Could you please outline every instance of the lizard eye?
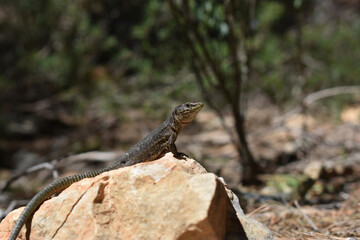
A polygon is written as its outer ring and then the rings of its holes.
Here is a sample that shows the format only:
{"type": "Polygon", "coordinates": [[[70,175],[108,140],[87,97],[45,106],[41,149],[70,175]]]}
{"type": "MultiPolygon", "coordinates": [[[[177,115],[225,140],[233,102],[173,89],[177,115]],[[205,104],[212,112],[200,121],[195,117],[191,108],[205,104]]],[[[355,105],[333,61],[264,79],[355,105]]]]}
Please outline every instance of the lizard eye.
{"type": "Polygon", "coordinates": [[[184,105],[188,108],[191,106],[189,105],[191,104],[187,103],[184,105]]]}

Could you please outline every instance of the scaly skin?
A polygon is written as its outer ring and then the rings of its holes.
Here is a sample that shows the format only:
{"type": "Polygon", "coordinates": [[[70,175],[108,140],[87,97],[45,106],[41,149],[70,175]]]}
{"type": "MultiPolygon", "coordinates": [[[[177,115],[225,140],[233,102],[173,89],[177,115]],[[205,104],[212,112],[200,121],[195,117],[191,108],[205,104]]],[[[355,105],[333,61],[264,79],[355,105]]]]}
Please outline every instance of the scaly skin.
{"type": "Polygon", "coordinates": [[[184,127],[194,119],[196,115],[203,107],[203,103],[199,102],[194,102],[192,103],[186,103],[175,107],[169,117],[160,125],[147,136],[133,147],[110,166],[105,168],[89,172],[79,174],[56,180],[48,186],[35,195],[28,204],[18,219],[11,233],[9,240],[15,240],[19,233],[22,227],[28,219],[42,203],[54,194],[59,192],[65,189],[75,182],[85,178],[91,178],[105,172],[123,167],[132,165],[143,162],[152,161],[161,157],[168,152],[172,152],[177,157],[181,156],[177,151],[175,144],[178,135],[184,127]]]}

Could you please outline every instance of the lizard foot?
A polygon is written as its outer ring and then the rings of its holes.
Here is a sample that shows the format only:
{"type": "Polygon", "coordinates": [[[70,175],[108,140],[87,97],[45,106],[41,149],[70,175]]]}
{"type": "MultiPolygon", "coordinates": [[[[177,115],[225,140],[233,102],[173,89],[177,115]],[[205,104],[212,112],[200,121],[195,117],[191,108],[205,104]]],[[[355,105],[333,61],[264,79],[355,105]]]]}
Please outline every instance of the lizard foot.
{"type": "Polygon", "coordinates": [[[174,157],[181,160],[186,160],[184,159],[188,158],[190,157],[186,154],[181,152],[178,152],[174,154],[174,157]]]}

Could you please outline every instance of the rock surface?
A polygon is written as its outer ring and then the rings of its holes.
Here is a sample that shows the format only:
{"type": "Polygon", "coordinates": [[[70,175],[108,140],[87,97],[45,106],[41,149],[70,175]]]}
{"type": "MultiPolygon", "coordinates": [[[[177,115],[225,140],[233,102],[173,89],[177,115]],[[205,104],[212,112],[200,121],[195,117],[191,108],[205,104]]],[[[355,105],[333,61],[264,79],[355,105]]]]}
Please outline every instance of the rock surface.
{"type": "MultiPolygon", "coordinates": [[[[207,173],[203,167],[192,159],[180,160],[173,158],[172,154],[168,154],[156,161],[139,164],[105,173],[90,179],[85,179],[72,185],[58,196],[44,202],[34,215],[31,221],[22,230],[19,235],[20,239],[148,239],[208,239],[273,239],[271,232],[257,221],[246,218],[241,209],[236,195],[225,187],[222,179],[211,173],[207,173]]],[[[19,208],[10,213],[0,224],[0,239],[7,239],[15,222],[23,208],[19,208]]]]}

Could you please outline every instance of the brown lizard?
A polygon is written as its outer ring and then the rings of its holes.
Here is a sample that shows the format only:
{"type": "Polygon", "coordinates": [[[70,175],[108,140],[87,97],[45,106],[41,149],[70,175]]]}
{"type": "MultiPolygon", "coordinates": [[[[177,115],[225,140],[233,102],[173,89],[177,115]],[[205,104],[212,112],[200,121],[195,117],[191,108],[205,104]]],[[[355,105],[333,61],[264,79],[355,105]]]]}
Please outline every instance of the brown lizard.
{"type": "Polygon", "coordinates": [[[12,230],[9,240],[15,240],[21,229],[30,216],[34,213],[38,206],[42,204],[46,200],[53,195],[67,188],[73,183],[85,178],[91,178],[105,172],[123,167],[132,165],[143,162],[152,161],[161,157],[168,152],[172,152],[175,157],[181,158],[182,156],[177,150],[175,143],[177,137],[184,127],[194,119],[196,115],[203,107],[203,103],[199,102],[189,102],[175,107],[172,112],[166,120],[148,135],[117,160],[110,166],[105,168],[89,172],[79,174],[59,179],[55,181],[43,189],[32,198],[21,214],[12,230]]]}

